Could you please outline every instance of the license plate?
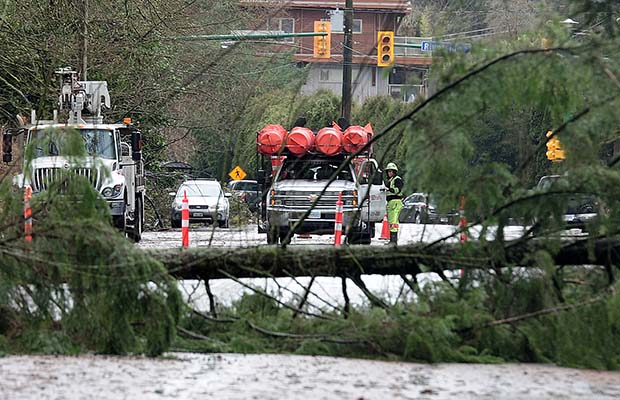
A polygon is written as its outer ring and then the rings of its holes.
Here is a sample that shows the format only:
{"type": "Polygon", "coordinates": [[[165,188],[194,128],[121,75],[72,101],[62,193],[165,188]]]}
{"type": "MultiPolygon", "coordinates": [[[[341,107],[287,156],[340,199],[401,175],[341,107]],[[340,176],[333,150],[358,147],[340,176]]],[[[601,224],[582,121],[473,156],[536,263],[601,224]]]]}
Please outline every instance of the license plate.
{"type": "Polygon", "coordinates": [[[193,213],[193,216],[196,217],[203,217],[203,213],[199,212],[200,213],[193,213]]]}
{"type": "Polygon", "coordinates": [[[311,219],[319,219],[321,218],[321,214],[320,211],[316,210],[312,210],[309,215],[308,218],[311,219]]]}
{"type": "Polygon", "coordinates": [[[440,220],[440,222],[444,222],[444,223],[448,222],[448,218],[446,217],[441,217],[440,220]]]}

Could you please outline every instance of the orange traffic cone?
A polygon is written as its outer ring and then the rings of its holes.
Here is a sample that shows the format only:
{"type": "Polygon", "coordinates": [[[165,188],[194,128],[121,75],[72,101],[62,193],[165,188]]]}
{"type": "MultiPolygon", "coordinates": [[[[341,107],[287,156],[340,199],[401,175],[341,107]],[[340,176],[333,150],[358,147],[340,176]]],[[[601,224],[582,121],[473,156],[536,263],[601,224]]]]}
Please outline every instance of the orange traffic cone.
{"type": "Polygon", "coordinates": [[[382,228],[381,235],[379,239],[382,240],[389,240],[390,238],[389,226],[387,216],[387,212],[385,215],[384,213],[384,218],[382,224],[382,228]]]}

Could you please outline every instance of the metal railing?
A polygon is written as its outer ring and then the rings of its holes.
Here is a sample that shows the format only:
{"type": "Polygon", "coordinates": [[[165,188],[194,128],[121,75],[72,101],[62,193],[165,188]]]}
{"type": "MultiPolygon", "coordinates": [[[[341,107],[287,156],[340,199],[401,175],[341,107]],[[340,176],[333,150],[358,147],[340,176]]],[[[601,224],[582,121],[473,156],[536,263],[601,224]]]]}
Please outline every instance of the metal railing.
{"type": "Polygon", "coordinates": [[[399,99],[404,102],[413,102],[417,97],[421,95],[425,95],[425,89],[424,85],[397,84],[396,84],[389,84],[389,92],[390,96],[396,99],[399,99]]]}

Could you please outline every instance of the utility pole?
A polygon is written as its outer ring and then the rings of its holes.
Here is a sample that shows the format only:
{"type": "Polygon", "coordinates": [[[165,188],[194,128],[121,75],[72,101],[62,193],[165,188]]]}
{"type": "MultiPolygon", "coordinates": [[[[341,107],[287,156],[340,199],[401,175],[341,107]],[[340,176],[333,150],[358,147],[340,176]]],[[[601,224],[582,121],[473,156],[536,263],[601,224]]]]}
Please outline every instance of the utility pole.
{"type": "Polygon", "coordinates": [[[351,116],[351,96],[352,74],[352,47],[353,43],[352,39],[353,17],[353,0],[345,0],[344,21],[344,34],[343,57],[343,73],[342,96],[342,117],[349,121],[351,116]]]}
{"type": "Polygon", "coordinates": [[[83,15],[82,38],[81,54],[82,56],[82,80],[87,82],[87,78],[88,48],[88,18],[89,4],[88,0],[83,0],[83,15]]]}

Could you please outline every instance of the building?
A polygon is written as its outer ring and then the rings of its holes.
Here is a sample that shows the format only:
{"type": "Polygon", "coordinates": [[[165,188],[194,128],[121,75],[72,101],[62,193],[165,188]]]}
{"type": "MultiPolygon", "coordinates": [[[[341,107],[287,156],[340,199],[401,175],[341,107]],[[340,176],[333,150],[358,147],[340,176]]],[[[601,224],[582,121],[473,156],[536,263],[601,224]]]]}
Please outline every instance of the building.
{"type": "MultiPolygon", "coordinates": [[[[353,0],[352,96],[359,104],[369,97],[380,95],[390,95],[403,101],[412,101],[419,93],[424,93],[426,74],[432,58],[416,48],[395,47],[396,61],[394,68],[377,68],[377,32],[382,31],[392,31],[397,32],[403,17],[411,12],[410,0],[353,0]]],[[[313,57],[313,37],[294,37],[283,39],[297,49],[293,59],[301,65],[310,64],[310,71],[306,84],[301,88],[302,94],[309,95],[320,89],[329,89],[339,96],[342,92],[342,68],[344,36],[343,32],[344,0],[312,0],[308,1],[288,0],[242,0],[241,4],[247,8],[255,7],[267,12],[262,26],[251,27],[256,30],[279,31],[289,33],[314,32],[314,21],[331,21],[331,56],[327,60],[313,57]]],[[[396,36],[395,43],[420,43],[421,38],[409,38],[396,36]]]]}

